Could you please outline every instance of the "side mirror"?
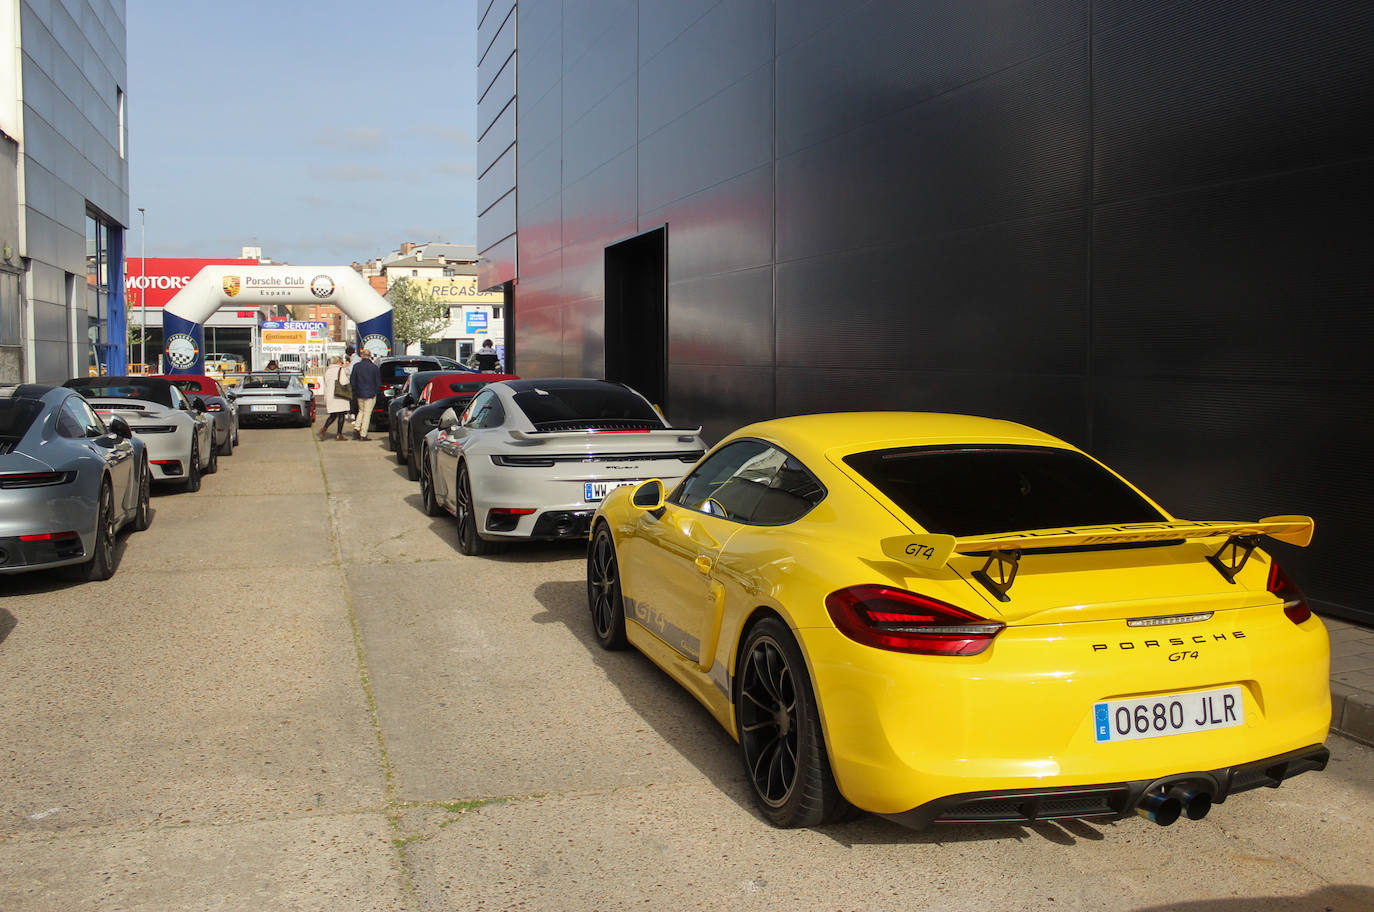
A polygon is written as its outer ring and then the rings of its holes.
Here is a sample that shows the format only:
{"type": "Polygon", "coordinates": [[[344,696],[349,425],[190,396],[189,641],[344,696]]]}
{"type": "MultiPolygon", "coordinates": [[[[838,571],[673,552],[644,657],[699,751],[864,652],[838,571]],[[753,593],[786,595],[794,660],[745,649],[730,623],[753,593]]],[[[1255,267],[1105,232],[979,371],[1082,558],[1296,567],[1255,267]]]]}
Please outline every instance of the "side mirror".
{"type": "Polygon", "coordinates": [[[458,425],[459,421],[459,416],[452,407],[446,409],[440,414],[439,426],[446,430],[450,429],[458,425]]]}
{"type": "Polygon", "coordinates": [[[192,406],[194,410],[199,413],[203,413],[207,410],[205,401],[202,397],[198,396],[192,400],[192,406]]]}
{"type": "Polygon", "coordinates": [[[122,439],[131,439],[133,435],[130,427],[122,416],[115,415],[111,417],[107,423],[108,429],[122,439]]]}
{"type": "Polygon", "coordinates": [[[665,503],[665,493],[663,483],[656,478],[642,483],[634,489],[631,500],[634,507],[646,512],[650,512],[662,509],[665,503]]]}

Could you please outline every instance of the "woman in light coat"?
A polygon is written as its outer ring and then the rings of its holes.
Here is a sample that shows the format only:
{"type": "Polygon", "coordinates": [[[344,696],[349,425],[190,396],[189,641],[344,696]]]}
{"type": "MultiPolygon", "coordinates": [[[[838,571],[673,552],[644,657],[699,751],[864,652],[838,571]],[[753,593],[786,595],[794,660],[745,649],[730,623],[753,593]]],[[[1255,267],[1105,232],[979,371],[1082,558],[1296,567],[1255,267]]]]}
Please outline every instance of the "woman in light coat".
{"type": "Polygon", "coordinates": [[[350,401],[348,397],[341,398],[336,395],[336,387],[344,367],[341,357],[332,356],[323,378],[323,388],[325,407],[328,414],[323,426],[319,433],[321,441],[327,438],[330,424],[337,421],[335,440],[345,440],[343,432],[350,406],[350,401]]]}

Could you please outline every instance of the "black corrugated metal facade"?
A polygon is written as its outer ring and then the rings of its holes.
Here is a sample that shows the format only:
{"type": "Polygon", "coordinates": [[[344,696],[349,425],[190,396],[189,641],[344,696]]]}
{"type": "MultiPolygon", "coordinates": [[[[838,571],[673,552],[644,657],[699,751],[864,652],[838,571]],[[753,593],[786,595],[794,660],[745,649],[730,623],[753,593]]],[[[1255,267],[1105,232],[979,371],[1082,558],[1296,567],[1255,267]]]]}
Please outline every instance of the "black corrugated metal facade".
{"type": "Polygon", "coordinates": [[[752,419],[811,411],[892,408],[965,412],[1017,420],[1051,431],[1097,454],[1185,518],[1223,519],[1302,511],[1319,520],[1314,548],[1278,550],[1322,608],[1374,621],[1374,594],[1361,571],[1374,540],[1374,370],[1374,230],[1370,230],[1374,156],[1374,3],[1264,0],[930,0],[920,3],[797,0],[517,0],[516,160],[517,266],[512,308],[521,375],[600,375],[604,369],[604,248],[667,225],[667,410],[678,423],[704,423],[712,439],[752,419]]]}

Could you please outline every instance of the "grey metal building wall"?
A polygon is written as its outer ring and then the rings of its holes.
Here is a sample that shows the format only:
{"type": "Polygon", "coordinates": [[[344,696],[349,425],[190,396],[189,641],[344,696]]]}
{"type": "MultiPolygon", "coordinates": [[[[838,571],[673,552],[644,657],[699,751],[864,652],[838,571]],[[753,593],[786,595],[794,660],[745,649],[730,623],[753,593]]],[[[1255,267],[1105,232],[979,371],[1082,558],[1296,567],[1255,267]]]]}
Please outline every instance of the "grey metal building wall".
{"type": "Polygon", "coordinates": [[[478,42],[477,167],[479,192],[477,199],[477,228],[479,259],[479,280],[483,288],[491,288],[513,280],[516,272],[516,23],[515,0],[486,0],[479,3],[478,42]]]}
{"type": "Polygon", "coordinates": [[[121,0],[21,0],[20,28],[24,126],[23,163],[25,230],[28,262],[27,295],[32,317],[33,377],[39,382],[61,382],[87,366],[72,363],[71,344],[74,333],[85,357],[86,298],[82,292],[86,274],[86,216],[88,204],[122,227],[128,225],[128,160],[120,154],[119,94],[127,85],[125,3],[121,0]]]}
{"type": "Polygon", "coordinates": [[[829,409],[902,408],[968,412],[1025,421],[1085,446],[1124,471],[1178,515],[1214,519],[1306,511],[1318,517],[1318,543],[1306,553],[1281,547],[1282,557],[1329,610],[1374,620],[1374,598],[1349,571],[1373,542],[1373,378],[1363,355],[1374,341],[1368,196],[1374,160],[1367,122],[1374,100],[1374,5],[1345,2],[1129,0],[949,0],[916,4],[832,0],[520,1],[518,16],[518,275],[513,313],[522,374],[598,375],[603,369],[604,247],[666,223],[668,243],[668,404],[675,421],[704,423],[714,437],[754,418],[829,409]]]}

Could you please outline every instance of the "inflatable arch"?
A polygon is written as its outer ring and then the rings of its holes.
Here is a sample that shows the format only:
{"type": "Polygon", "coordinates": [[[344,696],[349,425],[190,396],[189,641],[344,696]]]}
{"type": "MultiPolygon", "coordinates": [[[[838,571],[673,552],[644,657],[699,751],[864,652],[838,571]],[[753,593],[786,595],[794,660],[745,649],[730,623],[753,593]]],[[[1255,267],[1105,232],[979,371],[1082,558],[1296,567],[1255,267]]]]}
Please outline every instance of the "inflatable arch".
{"type": "Polygon", "coordinates": [[[163,310],[164,351],[171,374],[200,374],[204,372],[204,321],[222,306],[257,307],[266,304],[333,304],[357,324],[358,343],[378,357],[392,354],[393,339],[393,307],[352,267],[327,267],[212,265],[205,267],[173,296],[163,310]]]}

